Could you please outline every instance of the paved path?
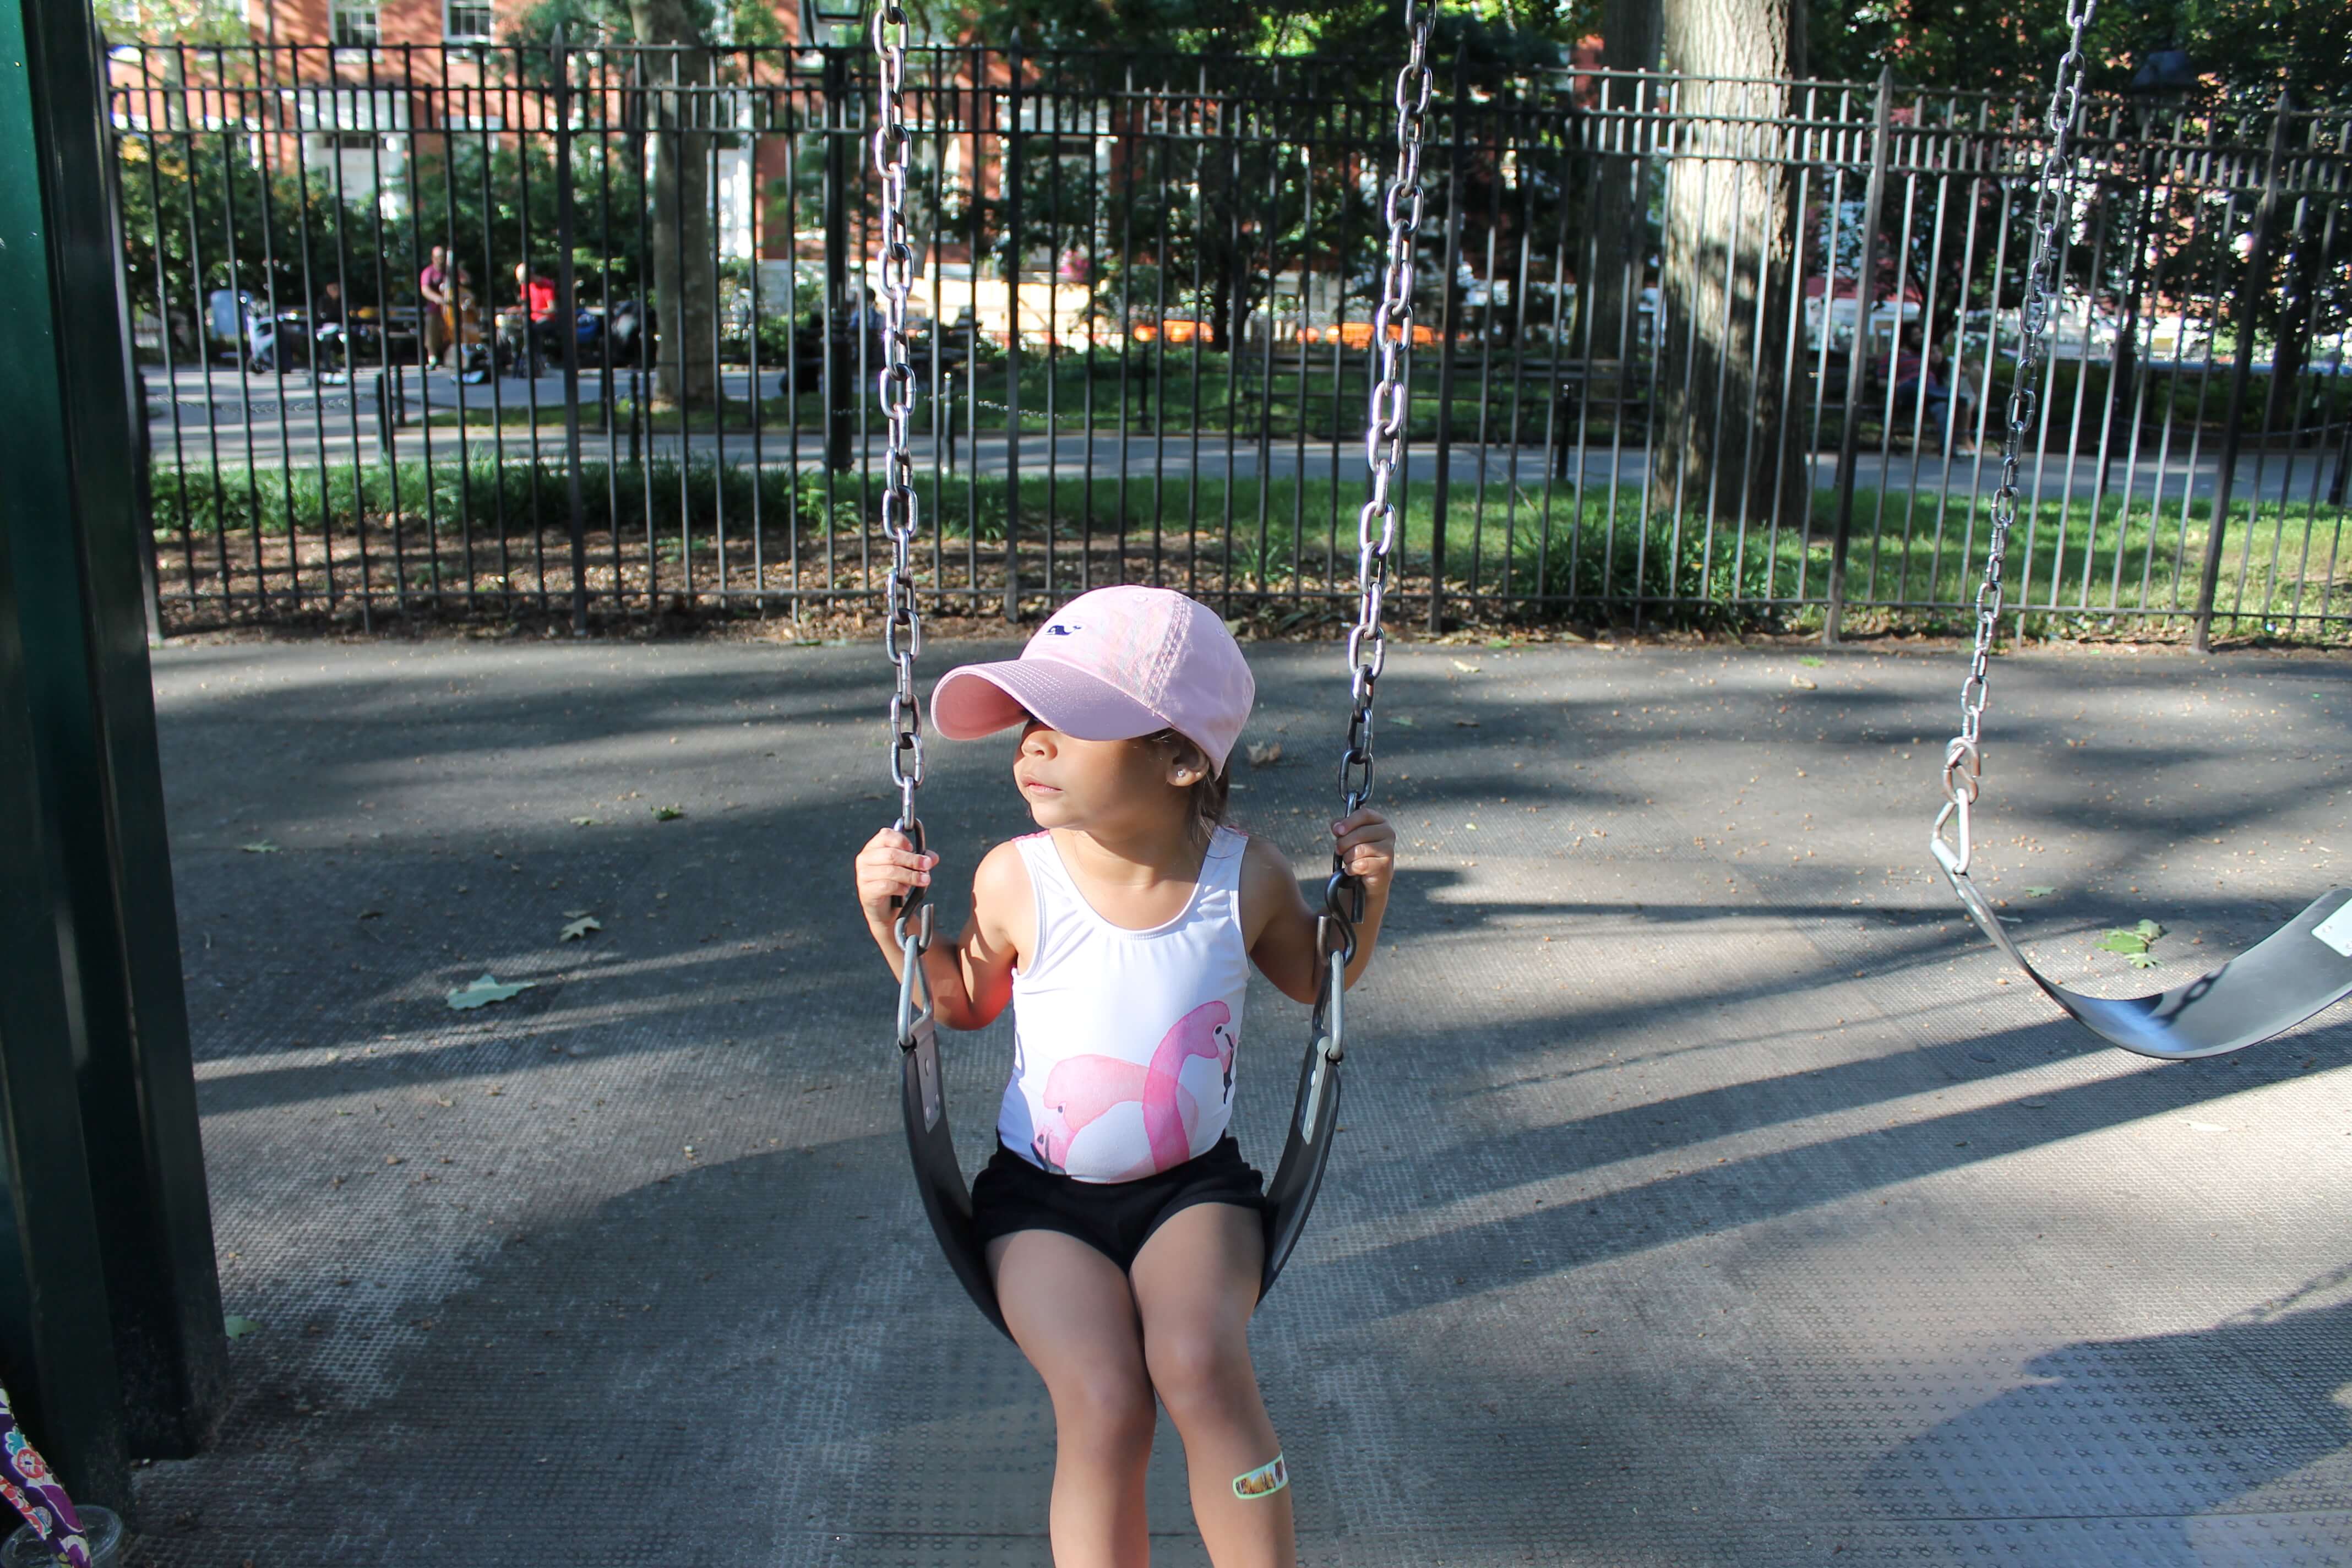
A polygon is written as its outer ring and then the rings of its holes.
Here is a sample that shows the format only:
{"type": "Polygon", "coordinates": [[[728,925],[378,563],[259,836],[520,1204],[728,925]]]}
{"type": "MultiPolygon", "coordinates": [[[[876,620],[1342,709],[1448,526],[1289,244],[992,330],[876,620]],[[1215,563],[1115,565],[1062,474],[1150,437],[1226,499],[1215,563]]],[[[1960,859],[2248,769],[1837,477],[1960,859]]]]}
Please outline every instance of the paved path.
{"type": "MultiPolygon", "coordinates": [[[[1314,1226],[1255,1329],[1268,1398],[1290,1458],[1307,1563],[1331,1566],[2352,1563],[2352,1039],[2340,1015],[2233,1059],[2163,1067],[2093,1047],[1970,938],[1922,851],[1958,660],[1950,652],[1742,650],[1400,647],[1382,686],[1382,791],[1405,836],[1390,949],[1356,1002],[1346,1129],[1314,1226]]],[[[232,1347],[237,1396],[211,1453],[142,1471],[143,1564],[187,1568],[1042,1565],[1050,1414],[1034,1376],[963,1302],[923,1228],[898,1127],[886,973],[854,919],[845,868],[881,818],[883,658],[872,646],[447,643],[167,646],[155,660],[179,900],[226,1307],[267,1326],[232,1347]],[[488,970],[537,987],[481,1012],[451,1012],[443,994],[488,970]],[[559,928],[585,909],[604,929],[568,944],[559,928]]],[[[2059,972],[2124,989],[2145,980],[2090,944],[2103,926],[2155,917],[2169,977],[2246,942],[2345,873],[2352,668],[2324,658],[2122,651],[2010,657],[1997,667],[1984,844],[2024,936],[2059,972]]],[[[1287,755],[1240,777],[1240,816],[1316,871],[1342,684],[1331,649],[1260,645],[1258,739],[1287,755]]],[[[1024,822],[997,744],[933,745],[928,818],[955,872],[1024,822]]],[[[1252,993],[1239,1128],[1251,1156],[1272,1159],[1301,1020],[1262,984],[1252,993]]],[[[950,1100],[970,1165],[981,1159],[1009,1047],[1002,1026],[952,1045],[950,1100]]],[[[1171,1432],[1153,1468],[1156,1562],[1198,1565],[1171,1432]]],[[[926,675],[986,649],[933,644],[926,675]]]]}
{"type": "MultiPolygon", "coordinates": [[[[381,457],[372,374],[357,386],[314,384],[306,374],[273,377],[183,370],[170,388],[151,371],[149,437],[157,463],[200,468],[369,464],[381,457]]],[[[1114,426],[1087,432],[1071,423],[1051,437],[1033,419],[1016,447],[1024,476],[1154,476],[1255,479],[1262,464],[1256,439],[1174,433],[1158,440],[1138,427],[1122,441],[1114,426]]],[[[2152,436],[2136,464],[2118,453],[2102,479],[2094,454],[2049,460],[2026,488],[2044,499],[2130,492],[2177,506],[2184,493],[2210,500],[2219,479],[2219,453],[2208,439],[2192,451],[2183,431],[2161,452],[2152,436]]],[[[530,383],[503,379],[497,394],[506,410],[538,408],[539,425],[467,426],[463,448],[476,461],[562,463],[566,448],[560,374],[530,383]]],[[[1998,443],[1982,456],[1910,452],[1906,435],[1895,450],[1858,454],[1856,486],[1960,498],[1989,494],[1999,480],[1998,443]]],[[[2342,454],[2311,447],[2242,455],[2233,493],[2325,510],[2342,454]]],[[[1516,447],[1500,433],[1483,447],[1465,435],[1454,447],[1453,473],[1458,484],[1513,485],[1540,491],[1552,459],[1537,427],[1516,447]]],[[[794,461],[788,430],[766,428],[756,450],[748,426],[740,430],[644,437],[638,449],[656,458],[782,466],[794,461]]],[[[394,436],[399,456],[413,460],[454,461],[461,449],[456,425],[425,428],[426,408],[455,414],[458,392],[452,377],[410,374],[404,405],[411,422],[394,436]]],[[[1262,467],[1273,478],[1361,479],[1361,441],[1277,439],[1267,442],[1262,467]]],[[[1000,429],[961,434],[948,453],[931,435],[917,434],[909,445],[919,474],[949,468],[1002,477],[1014,458],[1014,446],[1000,429]]],[[[1587,445],[1569,465],[1589,484],[1645,484],[1649,459],[1645,447],[1613,448],[1604,440],[1587,445]]],[[[604,436],[592,378],[583,385],[583,459],[601,463],[631,451],[626,434],[604,436]]],[[[879,420],[852,445],[871,468],[884,453],[879,420]]],[[[1435,444],[1427,441],[1412,446],[1407,461],[1418,478],[1434,475],[1435,444]]],[[[811,468],[824,461],[824,434],[802,431],[798,462],[811,468]]],[[[1816,488],[1835,483],[1838,455],[1832,449],[1812,455],[1816,488]]],[[[464,389],[468,410],[493,408],[489,387],[464,389]]],[[[748,398],[749,378],[739,371],[727,375],[729,398],[748,398]]]]}

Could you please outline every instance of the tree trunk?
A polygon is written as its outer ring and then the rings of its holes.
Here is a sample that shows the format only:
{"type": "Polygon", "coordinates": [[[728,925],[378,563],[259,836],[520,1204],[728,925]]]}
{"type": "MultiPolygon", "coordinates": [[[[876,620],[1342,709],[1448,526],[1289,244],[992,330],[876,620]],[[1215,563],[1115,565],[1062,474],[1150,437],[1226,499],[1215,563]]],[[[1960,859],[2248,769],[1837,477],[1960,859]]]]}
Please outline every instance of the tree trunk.
{"type": "Polygon", "coordinates": [[[2281,301],[2275,328],[2264,426],[2274,434],[2289,432],[2297,413],[2298,379],[2305,368],[2315,328],[2313,297],[2317,285],[2321,247],[2299,222],[2293,236],[2293,247],[2282,271],[2281,301]]]}
{"type": "Polygon", "coordinates": [[[1652,505],[1714,517],[1762,521],[1773,516],[1777,499],[1784,523],[1801,519],[1812,489],[1798,420],[1783,404],[1781,374],[1794,293],[1791,263],[1798,226],[1793,182],[1780,162],[1781,122],[1798,107],[1783,81],[1804,69],[1803,0],[1665,0],[1664,38],[1667,68],[1691,76],[1750,79],[1683,84],[1677,156],[1669,174],[1662,277],[1657,425],[1651,434],[1652,505]]]}
{"type": "Polygon", "coordinates": [[[658,332],[653,397],[656,406],[709,407],[717,403],[718,377],[713,350],[714,299],[709,172],[711,134],[692,129],[702,114],[688,94],[676,89],[709,82],[709,57],[683,0],[629,0],[633,30],[641,44],[685,46],[670,61],[649,63],[648,118],[653,157],[652,282],[658,332]]]}
{"type": "MultiPolygon", "coordinates": [[[[1625,313],[1647,282],[1649,182],[1647,159],[1630,152],[1637,143],[1637,122],[1619,116],[1654,101],[1655,87],[1612,79],[1601,89],[1608,117],[1599,123],[1589,210],[1591,278],[1579,280],[1588,319],[1572,340],[1580,353],[1588,339],[1593,359],[1613,361],[1638,345],[1638,321],[1625,322],[1625,313]]],[[[1653,71],[1659,66],[1663,19],[1660,0],[1604,0],[1601,19],[1601,66],[1608,70],[1653,71]]]]}

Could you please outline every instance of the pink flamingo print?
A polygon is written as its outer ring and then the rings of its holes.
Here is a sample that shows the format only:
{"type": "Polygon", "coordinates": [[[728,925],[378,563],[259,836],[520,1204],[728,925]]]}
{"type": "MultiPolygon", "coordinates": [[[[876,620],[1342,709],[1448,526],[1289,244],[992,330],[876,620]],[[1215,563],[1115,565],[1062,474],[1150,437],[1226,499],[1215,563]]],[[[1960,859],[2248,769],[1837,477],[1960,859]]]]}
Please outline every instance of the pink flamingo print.
{"type": "Polygon", "coordinates": [[[1228,1004],[1216,999],[1193,1009],[1167,1032],[1146,1067],[1098,1054],[1066,1058],[1050,1072],[1041,1098],[1049,1121],[1036,1134],[1035,1145],[1049,1170],[1065,1170],[1072,1142],[1083,1129],[1118,1105],[1140,1101],[1150,1152],[1149,1159],[1116,1179],[1131,1179],[1171,1168],[1191,1157],[1191,1129],[1198,1121],[1198,1103],[1178,1080],[1185,1062],[1196,1057],[1218,1060],[1229,1093],[1234,1048],[1228,1004]]]}

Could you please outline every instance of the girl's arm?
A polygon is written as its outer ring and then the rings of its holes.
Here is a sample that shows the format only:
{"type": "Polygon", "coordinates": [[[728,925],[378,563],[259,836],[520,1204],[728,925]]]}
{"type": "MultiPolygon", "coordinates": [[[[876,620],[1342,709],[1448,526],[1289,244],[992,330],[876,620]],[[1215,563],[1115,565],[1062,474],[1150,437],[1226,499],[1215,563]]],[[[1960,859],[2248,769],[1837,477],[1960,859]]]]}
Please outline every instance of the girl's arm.
{"type": "MultiPolygon", "coordinates": [[[[1289,867],[1271,846],[1254,837],[1248,841],[1243,871],[1244,921],[1252,959],[1276,988],[1295,1001],[1310,1004],[1316,996],[1324,961],[1316,942],[1317,918],[1320,911],[1320,888],[1312,906],[1289,867]]],[[[1393,870],[1395,831],[1385,817],[1367,807],[1332,825],[1337,849],[1344,868],[1362,880],[1365,891],[1364,916],[1356,922],[1356,951],[1345,972],[1345,984],[1350,988],[1369,967],[1382,923],[1393,870]]]]}
{"type": "MultiPolygon", "coordinates": [[[[961,935],[951,942],[935,941],[923,958],[938,1022],[951,1029],[979,1029],[996,1018],[1011,1000],[1013,972],[1027,940],[1032,908],[1025,867],[1009,841],[986,855],[974,873],[972,911],[961,935]]],[[[898,912],[891,901],[918,887],[929,888],[940,858],[935,853],[915,854],[906,834],[886,827],[862,848],[856,861],[857,896],[869,930],[896,977],[903,978],[904,953],[893,932],[898,912]]]]}

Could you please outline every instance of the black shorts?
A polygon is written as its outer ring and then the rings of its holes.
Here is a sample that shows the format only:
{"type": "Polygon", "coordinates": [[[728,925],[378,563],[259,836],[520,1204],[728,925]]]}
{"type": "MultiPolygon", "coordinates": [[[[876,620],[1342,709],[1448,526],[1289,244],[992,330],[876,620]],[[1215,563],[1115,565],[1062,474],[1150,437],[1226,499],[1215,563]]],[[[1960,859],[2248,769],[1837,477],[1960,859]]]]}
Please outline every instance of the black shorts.
{"type": "Polygon", "coordinates": [[[1264,1177],[1241,1157],[1236,1141],[1229,1134],[1205,1153],[1156,1175],[1121,1183],[1087,1182],[1045,1171],[1002,1144],[971,1185],[975,1226],[982,1247],[997,1237],[1028,1228],[1056,1231],[1086,1242],[1126,1271],[1158,1226],[1184,1208],[1205,1203],[1231,1204],[1263,1214],[1264,1177]]]}

